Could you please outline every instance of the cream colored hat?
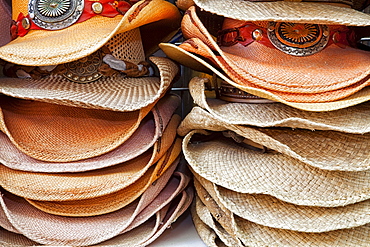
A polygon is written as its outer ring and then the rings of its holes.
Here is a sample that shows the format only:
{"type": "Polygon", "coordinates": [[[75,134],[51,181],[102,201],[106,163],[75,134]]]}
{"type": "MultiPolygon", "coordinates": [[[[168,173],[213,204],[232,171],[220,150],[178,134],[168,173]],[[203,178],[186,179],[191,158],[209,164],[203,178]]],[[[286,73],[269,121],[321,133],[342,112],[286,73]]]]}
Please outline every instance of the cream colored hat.
{"type": "MultiPolygon", "coordinates": [[[[158,213],[163,215],[159,218],[164,222],[166,219],[166,214],[170,220],[161,231],[161,233],[178,217],[182,214],[189,205],[192,199],[193,191],[188,189],[184,190],[189,179],[185,176],[178,173],[174,173],[179,179],[172,179],[160,193],[151,201],[143,201],[153,197],[147,193],[142,201],[138,202],[113,213],[99,216],[89,217],[66,217],[51,215],[43,212],[33,207],[21,198],[6,192],[0,199],[2,209],[7,217],[0,221],[1,225],[5,223],[16,226],[17,232],[39,243],[49,245],[71,245],[76,246],[93,245],[117,236],[120,234],[124,234],[150,220],[151,216],[158,213]]],[[[145,239],[145,241],[158,237],[158,233],[154,234],[150,234],[150,239],[145,239]]],[[[147,192],[152,193],[156,191],[156,185],[152,185],[153,187],[147,192]]],[[[120,240],[125,239],[125,235],[121,235],[120,240]]],[[[161,225],[159,220],[158,226],[161,230],[161,225]]]]}
{"type": "Polygon", "coordinates": [[[178,133],[183,136],[194,129],[203,129],[213,131],[222,132],[235,138],[240,142],[253,142],[263,149],[268,149],[276,151],[292,157],[306,164],[322,169],[329,170],[358,171],[370,169],[370,154],[368,144],[370,145],[370,134],[354,134],[328,130],[324,131],[319,130],[315,131],[300,129],[276,128],[256,128],[244,125],[235,125],[226,123],[212,116],[211,114],[199,107],[194,107],[182,122],[178,129],[178,133]]]}
{"type": "Polygon", "coordinates": [[[270,103],[266,104],[260,103],[253,104],[243,103],[227,102],[210,96],[210,91],[206,91],[205,84],[209,83],[209,79],[195,77],[189,83],[189,88],[191,96],[196,104],[209,112],[213,116],[221,121],[231,124],[244,125],[248,125],[260,127],[281,127],[300,128],[312,130],[332,130],[357,134],[362,134],[370,132],[370,116],[368,113],[370,110],[370,103],[364,103],[355,106],[333,111],[321,112],[313,112],[299,109],[280,103],[270,103]]]}
{"type": "MultiPolygon", "coordinates": [[[[2,144],[0,147],[0,163],[12,169],[35,172],[46,172],[50,173],[65,172],[80,172],[102,168],[128,161],[140,155],[149,149],[163,135],[164,129],[168,126],[178,126],[178,117],[170,118],[180,103],[180,98],[174,94],[170,94],[160,99],[156,105],[152,108],[150,112],[141,122],[137,130],[121,145],[109,152],[92,158],[77,161],[65,162],[48,162],[35,159],[21,152],[9,139],[5,134],[0,133],[0,141],[2,144]]],[[[168,127],[172,129],[177,127],[168,127]]]]}
{"type": "Polygon", "coordinates": [[[92,7],[92,3],[74,0],[64,1],[57,4],[51,12],[43,2],[23,0],[13,0],[12,9],[13,18],[16,22],[12,29],[15,40],[0,48],[0,58],[13,63],[32,66],[53,65],[74,61],[92,54],[104,45],[116,34],[122,33],[139,27],[143,37],[144,45],[148,56],[156,50],[156,45],[162,41],[168,41],[179,28],[181,16],[175,5],[163,0],[123,1],[119,3],[112,1],[100,1],[92,7]]]}
{"type": "MultiPolygon", "coordinates": [[[[238,236],[244,245],[261,246],[328,246],[339,246],[343,247],[348,246],[367,246],[369,241],[370,232],[370,228],[369,224],[363,226],[352,228],[319,233],[310,233],[287,230],[272,228],[253,223],[239,217],[235,216],[229,220],[236,226],[238,236]]],[[[197,205],[199,208],[198,212],[208,213],[208,208],[199,200],[197,205]]]]}
{"type": "Polygon", "coordinates": [[[370,187],[369,170],[356,172],[340,171],[328,171],[313,167],[293,158],[283,154],[271,152],[263,153],[246,148],[227,138],[217,134],[212,136],[212,132],[208,132],[204,130],[195,130],[188,133],[183,140],[183,152],[186,159],[190,166],[197,174],[210,181],[231,190],[242,193],[255,193],[271,195],[281,200],[299,205],[312,206],[332,207],[343,206],[370,199],[369,189],[370,187]]]}
{"type": "Polygon", "coordinates": [[[175,125],[171,128],[167,128],[160,139],[154,146],[141,155],[136,158],[120,164],[101,169],[77,173],[51,173],[29,172],[10,169],[4,165],[0,165],[0,185],[5,189],[19,196],[30,199],[48,201],[55,201],[78,200],[92,198],[110,194],[118,191],[128,186],[136,181],[170,149],[173,145],[176,136],[175,125]]]}

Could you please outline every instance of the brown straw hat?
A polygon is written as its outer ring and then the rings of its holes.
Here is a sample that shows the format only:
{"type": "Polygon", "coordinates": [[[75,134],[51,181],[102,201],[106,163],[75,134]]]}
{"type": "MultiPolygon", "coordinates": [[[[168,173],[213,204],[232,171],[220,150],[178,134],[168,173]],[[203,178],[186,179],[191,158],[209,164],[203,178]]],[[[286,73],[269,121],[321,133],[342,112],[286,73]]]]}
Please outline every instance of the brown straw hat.
{"type": "MultiPolygon", "coordinates": [[[[267,227],[250,222],[237,216],[233,216],[230,220],[235,226],[239,238],[243,243],[244,245],[257,246],[325,246],[339,246],[343,247],[352,246],[367,246],[369,241],[370,226],[369,224],[362,226],[351,228],[319,233],[311,233],[294,231],[274,228],[267,227]]],[[[207,213],[208,208],[199,200],[196,206],[200,207],[197,212],[207,213]]]]}
{"type": "Polygon", "coordinates": [[[195,130],[188,133],[183,140],[183,152],[187,161],[195,173],[216,184],[237,192],[244,193],[255,193],[272,195],[281,200],[299,205],[311,206],[332,207],[344,206],[350,204],[370,199],[370,180],[369,178],[370,170],[354,172],[342,171],[333,171],[323,170],[306,164],[298,160],[283,154],[275,152],[270,152],[264,153],[247,148],[215,132],[208,132],[204,130],[195,130]]]}
{"type": "MultiPolygon", "coordinates": [[[[203,25],[200,15],[206,12],[196,10],[195,6],[191,6],[183,17],[182,28],[185,37],[189,39],[178,48],[197,54],[211,64],[207,69],[215,72],[219,67],[231,79],[225,80],[233,86],[249,93],[268,99],[281,102],[300,103],[321,103],[338,101],[354,94],[370,84],[369,73],[370,69],[369,64],[370,56],[368,51],[352,48],[348,45],[336,44],[323,45],[319,42],[316,44],[326,48],[319,51],[315,48],[305,48],[297,54],[293,50],[295,39],[290,40],[280,48],[279,44],[275,45],[275,39],[269,37],[276,32],[280,32],[280,28],[286,28],[290,30],[281,32],[283,37],[278,37],[276,43],[285,42],[285,35],[290,36],[290,31],[301,28],[309,30],[318,34],[311,26],[321,28],[320,24],[292,24],[284,22],[249,22],[231,19],[223,20],[223,32],[219,26],[218,40],[217,44],[210,27],[203,25]],[[258,32],[260,36],[254,39],[250,37],[251,43],[245,44],[238,44],[250,39],[243,36],[258,32]],[[239,31],[239,29],[250,27],[251,31],[239,31]],[[235,38],[235,44],[228,40],[235,38]],[[277,25],[272,28],[268,25],[277,25]]],[[[182,63],[181,58],[172,52],[161,46],[168,56],[182,63]]],[[[208,20],[203,23],[210,23],[215,26],[214,22],[208,20]]],[[[370,19],[370,15],[358,12],[363,15],[370,19]]],[[[192,59],[188,58],[184,61],[192,63],[192,59]]],[[[330,30],[334,30],[334,26],[330,26],[330,30]]],[[[333,34],[338,31],[329,31],[333,34]]],[[[311,34],[307,34],[312,38],[311,34]]]]}
{"type": "Polygon", "coordinates": [[[179,161],[178,155],[179,156],[181,149],[181,141],[179,138],[173,145],[173,147],[153,166],[148,169],[145,174],[133,183],[122,189],[112,193],[105,195],[88,199],[67,201],[41,201],[26,199],[30,204],[45,212],[56,215],[80,217],[83,216],[92,216],[109,213],[121,209],[138,198],[160,177],[164,177],[163,187],[171,176],[179,161]]]}
{"type": "Polygon", "coordinates": [[[343,132],[358,134],[362,134],[370,132],[370,116],[368,113],[370,110],[370,103],[363,103],[355,106],[333,111],[321,112],[314,112],[302,110],[280,103],[249,103],[228,102],[209,96],[210,92],[206,91],[205,84],[209,82],[209,79],[195,77],[189,83],[189,87],[190,93],[195,103],[210,113],[214,117],[229,124],[244,125],[248,125],[260,127],[281,127],[300,128],[312,130],[333,130],[343,132]]]}
{"type": "Polygon", "coordinates": [[[97,4],[86,3],[82,1],[72,0],[59,4],[51,11],[39,1],[13,0],[12,8],[15,25],[11,28],[15,39],[0,49],[0,58],[16,64],[41,66],[60,64],[77,60],[93,53],[104,45],[116,34],[122,33],[140,27],[147,55],[152,54],[156,49],[158,43],[169,40],[179,27],[181,16],[177,8],[167,1],[161,0],[122,1],[118,3],[111,1],[101,1],[97,4]]]}
{"type": "Polygon", "coordinates": [[[50,173],[65,172],[79,172],[103,168],[128,161],[140,155],[149,149],[162,135],[165,128],[169,125],[171,126],[178,125],[177,117],[170,118],[180,103],[180,98],[174,94],[169,94],[160,99],[157,104],[153,107],[151,111],[141,122],[137,130],[121,145],[109,152],[92,158],[77,161],[67,162],[48,162],[35,159],[21,152],[9,139],[5,134],[0,133],[0,141],[2,144],[0,147],[0,163],[12,169],[35,172],[46,172],[50,173]]]}
{"type": "Polygon", "coordinates": [[[80,160],[101,155],[110,151],[116,148],[126,141],[136,130],[139,126],[142,120],[150,111],[154,107],[155,103],[136,111],[128,112],[120,112],[72,107],[35,101],[14,98],[2,95],[0,98],[0,128],[18,149],[29,156],[39,160],[57,162],[66,162],[80,160]]]}
{"type": "MultiPolygon", "coordinates": [[[[135,111],[154,103],[167,92],[179,71],[178,65],[166,58],[160,57],[151,57],[149,58],[158,71],[158,76],[127,77],[125,74],[116,74],[109,76],[101,77],[97,80],[90,83],[79,83],[71,81],[62,75],[54,74],[35,79],[27,78],[16,78],[4,77],[0,78],[0,93],[18,98],[76,107],[117,111],[135,111]]],[[[144,58],[140,52],[135,52],[140,48],[136,47],[124,47],[127,45],[137,46],[137,41],[133,40],[129,40],[125,44],[125,39],[118,35],[112,42],[125,46],[113,45],[112,51],[114,56],[120,59],[129,60],[136,64],[144,58]]],[[[88,67],[81,62],[78,66],[80,70],[89,72],[88,67]]],[[[124,35],[130,37],[133,35],[124,35]]]]}
{"type": "MultiPolygon", "coordinates": [[[[7,217],[1,219],[0,224],[12,224],[16,226],[17,232],[38,243],[49,245],[71,245],[76,246],[96,244],[107,240],[129,231],[150,220],[151,216],[157,213],[163,209],[167,212],[171,202],[173,206],[180,205],[180,207],[175,210],[178,218],[178,213],[183,213],[184,209],[189,205],[192,198],[191,191],[184,191],[186,185],[189,180],[186,176],[180,175],[176,172],[177,179],[173,178],[159,194],[150,201],[144,201],[136,202],[122,209],[112,213],[104,215],[91,217],[67,217],[51,215],[34,208],[23,199],[9,193],[4,193],[0,200],[2,209],[7,217]],[[175,199],[180,194],[180,201],[175,199]]],[[[149,193],[157,193],[155,184],[149,193]]],[[[143,200],[151,199],[152,195],[146,194],[143,200]]],[[[166,217],[161,217],[163,221],[166,217]]],[[[158,183],[163,183],[159,180],[158,183]]],[[[173,223],[170,220],[169,224],[173,223]]]]}
{"type": "Polygon", "coordinates": [[[10,169],[4,165],[0,165],[0,185],[5,189],[16,195],[26,198],[35,200],[52,201],[78,200],[92,198],[110,194],[120,190],[128,186],[136,181],[172,147],[176,136],[176,126],[171,126],[171,128],[167,128],[160,139],[156,142],[154,146],[141,155],[136,158],[120,164],[101,169],[90,171],[75,173],[51,173],[29,172],[10,169]]]}
{"type": "Polygon", "coordinates": [[[8,33],[8,28],[10,27],[11,23],[11,9],[7,1],[5,0],[0,0],[0,47],[6,44],[11,40],[10,33],[9,31],[8,33]]]}
{"type": "Polygon", "coordinates": [[[183,136],[187,133],[194,129],[202,129],[224,133],[232,136],[240,142],[246,142],[251,141],[258,144],[261,149],[267,151],[276,151],[292,157],[302,162],[317,168],[328,170],[357,171],[366,170],[370,169],[370,137],[370,133],[362,134],[342,133],[342,132],[326,130],[316,130],[316,131],[300,129],[278,128],[259,128],[242,125],[235,125],[226,123],[214,117],[205,110],[199,107],[194,107],[181,123],[178,129],[178,133],[183,136]]]}

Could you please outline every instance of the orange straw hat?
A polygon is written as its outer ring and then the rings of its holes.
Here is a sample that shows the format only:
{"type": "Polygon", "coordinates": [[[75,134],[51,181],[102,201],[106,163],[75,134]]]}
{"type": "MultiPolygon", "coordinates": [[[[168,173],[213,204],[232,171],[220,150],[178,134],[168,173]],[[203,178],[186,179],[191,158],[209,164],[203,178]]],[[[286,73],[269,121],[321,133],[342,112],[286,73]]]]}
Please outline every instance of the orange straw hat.
{"type": "Polygon", "coordinates": [[[55,65],[74,61],[92,54],[108,42],[113,36],[139,27],[143,36],[144,45],[147,55],[152,54],[156,49],[158,43],[169,40],[179,27],[181,16],[175,5],[163,0],[119,1],[93,1],[73,0],[63,1],[13,0],[12,9],[14,24],[11,29],[14,40],[0,49],[0,58],[15,64],[32,66],[55,65]]]}
{"type": "Polygon", "coordinates": [[[167,128],[160,139],[156,142],[154,146],[136,158],[120,164],[96,170],[76,173],[51,173],[29,172],[10,169],[4,165],[0,165],[0,185],[5,189],[12,193],[22,197],[35,200],[50,201],[56,201],[79,200],[97,197],[107,195],[118,191],[134,183],[145,174],[147,170],[157,162],[173,146],[176,136],[176,126],[171,126],[171,128],[167,128]]]}
{"type": "MultiPolygon", "coordinates": [[[[24,199],[11,194],[7,192],[3,193],[0,201],[2,214],[6,217],[0,219],[0,225],[10,231],[23,235],[32,240],[42,244],[51,245],[69,245],[78,246],[91,245],[99,243],[128,232],[133,229],[150,220],[151,216],[164,210],[165,214],[175,209],[168,208],[181,204],[181,207],[177,209],[177,217],[182,214],[189,205],[192,198],[191,190],[185,189],[190,179],[185,175],[178,171],[176,171],[168,182],[159,177],[158,184],[152,184],[150,188],[145,192],[139,201],[136,201],[126,207],[112,213],[93,217],[68,217],[52,215],[39,210],[27,203],[24,199]],[[160,192],[157,187],[164,187],[160,192]]],[[[163,221],[166,217],[161,217],[163,221]]]]}
{"type": "Polygon", "coordinates": [[[12,169],[34,172],[46,172],[50,173],[65,172],[80,172],[102,168],[114,165],[128,161],[140,155],[149,149],[163,134],[163,132],[168,125],[172,126],[178,124],[175,116],[171,118],[175,110],[180,105],[180,98],[174,94],[169,94],[158,101],[151,111],[141,122],[137,130],[121,145],[109,152],[101,155],[86,159],[68,162],[49,162],[35,159],[26,154],[21,152],[9,139],[5,134],[0,133],[0,141],[2,144],[0,147],[0,163],[12,169]]]}
{"type": "Polygon", "coordinates": [[[10,34],[11,33],[7,31],[9,27],[11,24],[11,9],[6,0],[0,0],[0,47],[6,44],[11,40],[10,34]]]}
{"type": "MultiPolygon", "coordinates": [[[[256,13],[258,17],[253,18],[246,14],[244,19],[234,13],[236,8],[231,8],[229,14],[236,15],[235,19],[222,18],[221,13],[219,17],[220,27],[213,21],[208,20],[212,15],[208,12],[197,10],[194,6],[190,7],[184,16],[182,23],[182,29],[185,37],[189,39],[182,44],[176,49],[182,49],[199,55],[216,68],[205,68],[213,70],[221,69],[233,81],[232,85],[242,90],[261,97],[281,102],[300,103],[317,103],[337,101],[353,94],[370,84],[369,69],[370,52],[350,47],[346,35],[350,36],[350,31],[346,26],[352,21],[351,25],[365,26],[370,24],[370,15],[346,8],[334,7],[340,17],[341,9],[345,12],[349,10],[358,13],[357,17],[321,20],[315,17],[315,11],[308,12],[313,16],[309,19],[303,15],[299,19],[300,9],[295,10],[292,6],[296,6],[294,2],[278,1],[280,2],[269,2],[265,4],[276,4],[290,8],[296,12],[289,18],[283,15],[285,19],[272,19],[267,12],[259,16],[258,9],[256,13]],[[304,46],[309,38],[312,46],[304,46]],[[295,32],[303,32],[295,36],[295,32]],[[214,41],[217,35],[218,42],[214,41]],[[299,46],[297,51],[294,46],[299,46]],[[210,22],[214,26],[209,26],[210,22]]],[[[162,45],[161,47],[169,57],[181,62],[181,57],[175,58],[176,48],[170,45],[162,45]]],[[[245,2],[251,8],[255,5],[257,10],[259,2],[239,1],[229,2],[226,5],[231,4],[242,10],[245,2]]],[[[223,0],[214,5],[222,12],[226,8],[223,0]]],[[[326,4],[304,2],[297,5],[307,5],[330,6],[326,4]]],[[[285,9],[281,8],[275,12],[281,14],[285,9]]],[[[193,63],[190,58],[184,60],[188,63],[193,63]]],[[[195,68],[203,67],[198,64],[195,68]]],[[[302,7],[306,12],[307,8],[302,7]]]]}

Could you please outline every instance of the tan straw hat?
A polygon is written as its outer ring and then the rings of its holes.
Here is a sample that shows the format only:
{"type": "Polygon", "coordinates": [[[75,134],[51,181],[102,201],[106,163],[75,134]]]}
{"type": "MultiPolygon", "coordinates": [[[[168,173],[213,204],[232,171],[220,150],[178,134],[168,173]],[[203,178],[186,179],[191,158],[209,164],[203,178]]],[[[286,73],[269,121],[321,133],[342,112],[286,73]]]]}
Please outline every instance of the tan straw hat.
{"type": "MultiPolygon", "coordinates": [[[[167,58],[159,57],[150,57],[150,60],[157,69],[159,76],[144,76],[136,78],[127,76],[123,74],[114,74],[110,76],[99,77],[99,79],[90,83],[78,83],[67,79],[64,75],[54,74],[35,79],[27,78],[16,78],[4,77],[0,78],[0,93],[18,98],[38,101],[69,106],[117,111],[131,111],[138,110],[155,102],[167,91],[175,79],[179,71],[178,66],[167,58]]],[[[145,59],[138,50],[138,47],[116,47],[119,45],[112,45],[115,49],[113,55],[118,58],[128,60],[136,63],[145,59]]],[[[81,70],[81,74],[89,72],[89,61],[71,67],[78,67],[77,72],[81,70]]],[[[111,41],[120,44],[126,44],[121,34],[111,41]]],[[[127,41],[129,45],[137,43],[136,38],[132,40],[127,41]]],[[[127,34],[128,37],[133,36],[127,34]]]]}
{"type": "MultiPolygon", "coordinates": [[[[281,102],[300,103],[326,103],[340,100],[352,95],[370,84],[369,76],[370,66],[369,68],[370,52],[353,48],[343,43],[334,42],[329,37],[329,33],[335,36],[334,40],[339,40],[339,32],[346,36],[348,31],[337,31],[336,28],[345,29],[348,27],[331,25],[312,24],[264,21],[265,22],[249,22],[232,19],[222,19],[220,25],[217,40],[212,34],[212,28],[205,25],[210,23],[214,26],[218,26],[212,21],[205,20],[201,15],[210,14],[201,10],[197,12],[195,6],[191,6],[183,17],[182,28],[184,35],[188,39],[178,48],[198,55],[207,61],[202,64],[212,71],[220,69],[227,74],[226,82],[232,81],[231,85],[243,91],[268,99],[281,102]],[[301,37],[296,37],[289,32],[303,29],[302,40],[306,41],[304,34],[313,39],[325,37],[325,44],[316,40],[310,42],[321,48],[311,46],[305,47],[305,43],[297,45],[305,48],[294,50],[301,37]],[[275,39],[273,35],[279,32],[279,36],[275,39]]],[[[168,56],[182,63],[180,57],[175,55],[176,51],[172,52],[175,46],[166,51],[166,47],[162,47],[168,56]]],[[[370,19],[370,15],[355,11],[359,13],[370,19]]],[[[279,1],[282,5],[291,3],[279,1]]],[[[192,62],[190,57],[184,62],[192,62]]]]}
{"type": "Polygon", "coordinates": [[[221,132],[233,138],[238,142],[247,144],[251,141],[258,144],[258,147],[268,152],[273,150],[292,157],[314,167],[327,170],[358,171],[370,169],[370,153],[368,145],[370,145],[370,133],[362,134],[343,133],[338,131],[322,130],[310,131],[312,130],[281,128],[259,128],[241,125],[228,124],[214,117],[205,110],[199,107],[194,107],[181,123],[178,129],[178,133],[183,136],[194,129],[203,129],[211,131],[221,132]]]}
{"type": "Polygon", "coordinates": [[[154,146],[141,155],[133,159],[123,163],[105,168],[96,170],[76,173],[51,173],[29,172],[10,169],[4,165],[0,165],[0,185],[5,189],[16,195],[26,198],[35,200],[52,201],[78,200],[92,198],[110,194],[123,189],[136,181],[170,149],[173,145],[176,135],[176,125],[171,128],[167,128],[160,139],[156,142],[154,146]]]}
{"type": "Polygon", "coordinates": [[[227,102],[210,96],[210,91],[207,91],[205,86],[209,81],[208,79],[195,77],[189,83],[189,87],[190,93],[195,103],[210,113],[214,117],[229,124],[244,125],[248,125],[260,127],[279,127],[300,128],[312,130],[333,130],[343,132],[358,134],[362,134],[370,132],[370,103],[363,103],[355,106],[333,111],[321,112],[314,112],[302,110],[280,103],[247,103],[227,102]]]}
{"type": "Polygon", "coordinates": [[[43,211],[52,214],[58,215],[79,217],[84,216],[92,216],[109,213],[121,209],[141,196],[150,186],[153,183],[160,177],[164,177],[163,187],[171,176],[179,161],[179,156],[181,149],[181,142],[179,138],[173,145],[173,146],[155,165],[151,167],[137,180],[135,182],[124,188],[115,192],[101,196],[87,199],[62,201],[41,201],[26,199],[30,204],[43,211]]]}
{"type": "Polygon", "coordinates": [[[0,0],[0,47],[6,44],[11,40],[10,33],[9,31],[8,33],[8,28],[10,27],[11,23],[11,8],[6,0],[0,0]]]}
{"type": "Polygon", "coordinates": [[[13,144],[21,151],[29,156],[39,160],[57,162],[66,162],[80,160],[101,155],[110,151],[116,148],[126,141],[136,130],[139,126],[142,120],[150,111],[154,107],[156,102],[139,110],[128,112],[120,112],[72,107],[35,101],[14,98],[2,95],[0,98],[0,128],[2,132],[6,134],[13,144]]]}
{"type": "MultiPolygon", "coordinates": [[[[351,246],[355,247],[360,246],[367,246],[369,241],[370,225],[368,224],[363,226],[352,228],[319,233],[311,233],[294,231],[274,228],[267,227],[250,222],[237,216],[233,216],[230,220],[236,227],[238,236],[244,245],[255,246],[308,246],[324,246],[328,247],[333,246],[344,247],[351,246]]],[[[201,202],[198,202],[196,206],[200,207],[199,208],[198,212],[207,213],[208,208],[201,202]]]]}
{"type": "MultiPolygon", "coordinates": [[[[17,232],[39,243],[49,245],[68,245],[76,246],[96,244],[127,232],[150,220],[151,216],[164,209],[166,213],[170,204],[181,205],[177,210],[177,213],[184,211],[189,204],[192,198],[191,191],[187,190],[185,197],[183,192],[189,179],[185,176],[181,175],[178,172],[175,174],[178,178],[173,177],[163,190],[154,198],[149,193],[157,193],[156,184],[144,195],[144,199],[136,202],[122,209],[112,213],[104,215],[91,217],[67,217],[51,215],[34,208],[23,199],[8,193],[3,194],[0,201],[2,209],[7,217],[1,219],[0,224],[12,224],[17,230],[17,232]],[[175,199],[179,194],[181,198],[180,201],[175,199]],[[152,199],[150,202],[144,200],[152,199]]],[[[159,184],[163,185],[160,177],[159,184]]],[[[161,217],[163,221],[166,217],[161,217]]],[[[173,223],[170,220],[169,224],[173,223]]]]}
{"type": "Polygon", "coordinates": [[[272,195],[281,200],[299,205],[330,207],[344,206],[350,204],[370,199],[370,180],[369,178],[370,170],[354,172],[342,171],[328,171],[313,167],[293,158],[283,154],[275,152],[270,152],[264,153],[247,148],[215,132],[208,132],[204,130],[195,130],[188,133],[185,137],[183,143],[183,152],[187,161],[195,173],[216,184],[237,192],[244,193],[256,193],[272,195]]]}
{"type": "Polygon", "coordinates": [[[104,45],[116,34],[122,33],[137,28],[141,29],[144,45],[147,55],[153,54],[158,43],[169,40],[179,27],[181,15],[176,7],[167,1],[161,0],[122,1],[118,2],[110,1],[100,1],[96,4],[75,0],[64,1],[52,7],[41,1],[13,0],[12,11],[13,18],[15,22],[11,29],[15,39],[0,49],[0,58],[16,64],[41,66],[46,65],[54,65],[74,61],[92,54],[104,45]]]}
{"type": "Polygon", "coordinates": [[[9,139],[5,134],[0,133],[0,141],[2,144],[0,147],[0,163],[12,169],[35,172],[46,172],[50,173],[65,172],[79,172],[103,168],[125,162],[139,156],[153,146],[156,141],[162,136],[163,132],[167,125],[171,126],[178,125],[177,117],[170,118],[180,103],[180,98],[174,94],[170,94],[160,99],[157,104],[153,107],[151,111],[141,122],[137,130],[121,145],[109,152],[92,158],[77,161],[67,162],[48,162],[35,159],[21,152],[9,139]]]}

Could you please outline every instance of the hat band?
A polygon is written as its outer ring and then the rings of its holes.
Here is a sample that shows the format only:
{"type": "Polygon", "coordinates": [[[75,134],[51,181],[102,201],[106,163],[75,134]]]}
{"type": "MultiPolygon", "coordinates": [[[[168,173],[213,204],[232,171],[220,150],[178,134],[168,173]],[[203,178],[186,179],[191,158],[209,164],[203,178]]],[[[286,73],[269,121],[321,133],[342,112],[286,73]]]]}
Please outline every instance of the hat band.
{"type": "Polygon", "coordinates": [[[251,22],[248,22],[243,26],[235,28],[231,28],[222,30],[218,33],[217,41],[220,46],[232,46],[238,43],[247,46],[253,42],[258,42],[268,47],[278,49],[287,54],[295,56],[308,56],[319,52],[330,45],[335,44],[343,48],[346,46],[353,46],[355,38],[354,33],[347,26],[333,25],[328,26],[316,24],[309,24],[282,22],[270,22],[267,28],[259,26],[251,22]]]}
{"type": "Polygon", "coordinates": [[[19,36],[23,37],[31,30],[59,30],[65,28],[74,24],[83,22],[95,16],[100,16],[112,18],[118,15],[124,15],[137,0],[128,1],[124,0],[100,0],[96,1],[86,0],[81,0],[81,4],[71,4],[77,2],[73,0],[67,1],[43,0],[30,0],[29,7],[29,14],[25,16],[23,13],[19,13],[17,20],[13,20],[10,30],[13,41],[19,36]]]}

